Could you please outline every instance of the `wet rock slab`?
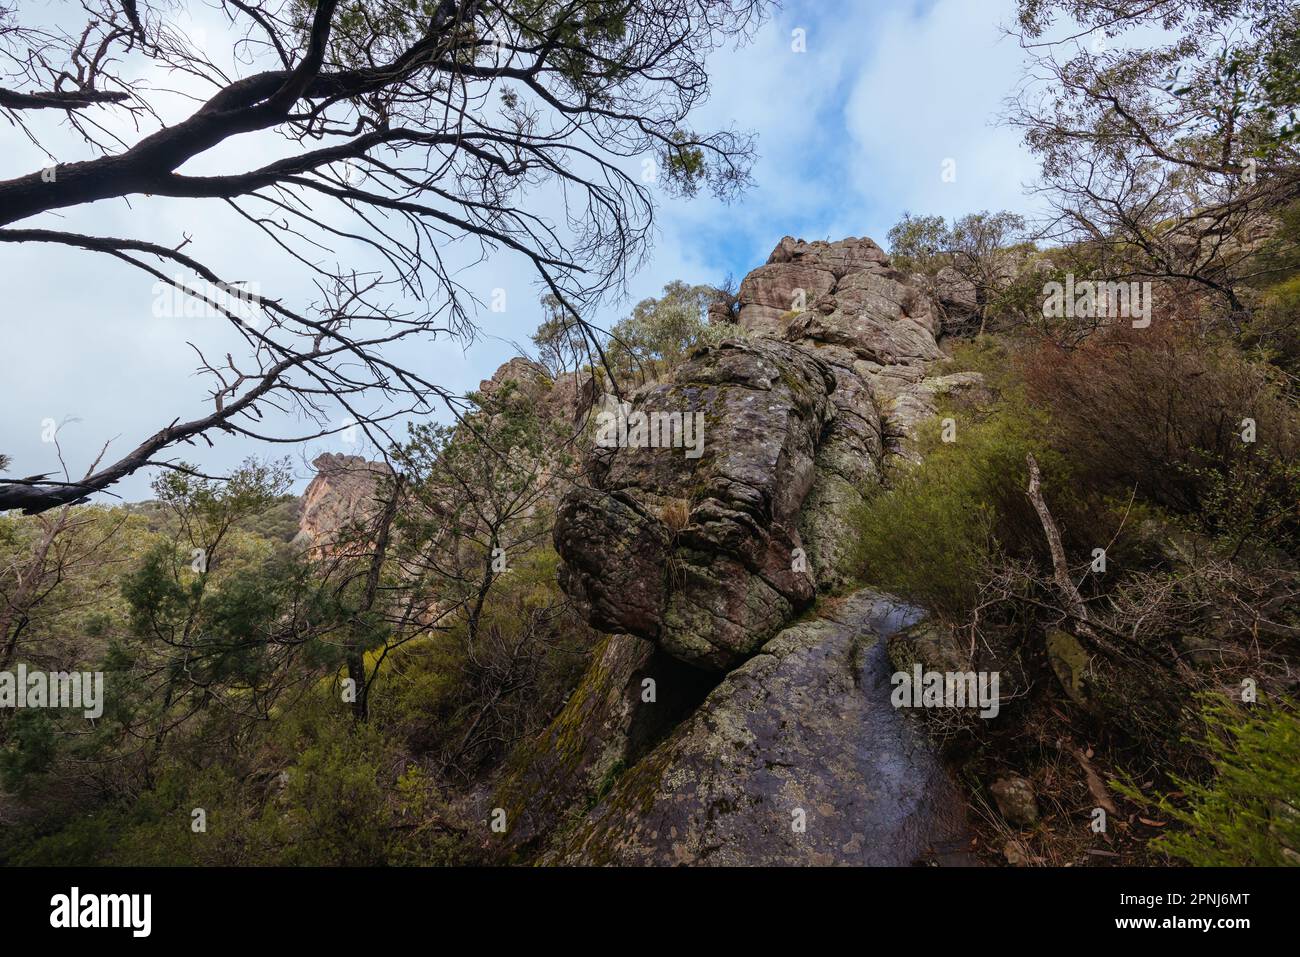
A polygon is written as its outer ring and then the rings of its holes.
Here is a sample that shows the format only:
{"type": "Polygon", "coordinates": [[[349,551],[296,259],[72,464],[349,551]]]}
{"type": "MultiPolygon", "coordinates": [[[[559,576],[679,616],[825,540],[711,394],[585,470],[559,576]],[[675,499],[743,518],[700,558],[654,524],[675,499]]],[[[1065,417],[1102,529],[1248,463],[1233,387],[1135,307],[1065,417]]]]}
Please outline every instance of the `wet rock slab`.
{"type": "Polygon", "coordinates": [[[670,736],[620,776],[603,800],[566,833],[548,857],[555,863],[641,865],[857,865],[902,866],[937,858],[947,863],[967,863],[960,849],[967,839],[964,803],[917,724],[891,705],[886,637],[916,619],[915,611],[875,592],[859,591],[817,620],[791,625],[766,644],[758,654],[729,674],[670,736]]]}

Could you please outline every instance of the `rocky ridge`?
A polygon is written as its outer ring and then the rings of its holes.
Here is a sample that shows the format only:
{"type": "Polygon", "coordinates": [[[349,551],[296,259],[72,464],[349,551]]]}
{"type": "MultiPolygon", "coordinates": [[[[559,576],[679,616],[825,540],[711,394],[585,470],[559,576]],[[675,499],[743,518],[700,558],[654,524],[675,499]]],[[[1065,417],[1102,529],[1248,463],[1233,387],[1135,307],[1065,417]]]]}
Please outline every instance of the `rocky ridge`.
{"type": "Polygon", "coordinates": [[[299,540],[317,549],[327,547],[342,529],[370,518],[379,506],[375,496],[379,481],[390,472],[384,463],[368,461],[364,456],[325,452],[317,456],[312,463],[317,473],[304,491],[299,522],[299,540]]]}
{"type": "Polygon", "coordinates": [[[869,238],[807,243],[787,237],[740,285],[737,337],[703,352],[630,397],[637,412],[702,412],[706,429],[703,454],[693,460],[672,447],[599,450],[592,488],[573,488],[560,503],[554,534],[564,588],[594,627],[611,633],[583,683],[549,729],[520,749],[489,797],[517,823],[507,843],[512,853],[565,863],[911,863],[922,858],[955,860],[965,832],[962,802],[922,734],[888,703],[886,639],[921,615],[867,589],[813,605],[818,593],[843,593],[854,581],[851,515],[880,478],[888,455],[916,455],[912,441],[945,393],[979,388],[978,375],[933,376],[944,310],[922,287],[907,280],[869,238]]]}

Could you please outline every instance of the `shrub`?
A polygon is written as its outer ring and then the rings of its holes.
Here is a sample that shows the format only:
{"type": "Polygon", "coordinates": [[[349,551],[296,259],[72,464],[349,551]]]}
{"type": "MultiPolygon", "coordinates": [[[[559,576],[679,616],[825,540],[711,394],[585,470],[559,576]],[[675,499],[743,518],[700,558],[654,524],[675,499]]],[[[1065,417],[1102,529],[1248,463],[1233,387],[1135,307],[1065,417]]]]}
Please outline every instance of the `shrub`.
{"type": "Polygon", "coordinates": [[[401,647],[390,656],[375,700],[374,719],[407,743],[413,752],[430,759],[442,774],[471,776],[550,720],[579,679],[595,635],[569,612],[556,582],[558,556],[550,548],[540,548],[524,556],[496,581],[482,612],[476,639],[471,641],[465,620],[453,617],[436,633],[401,647]]]}
{"type": "Polygon", "coordinates": [[[1182,516],[1199,531],[1214,534],[1257,528],[1288,537],[1299,531],[1294,508],[1298,486],[1296,467],[1300,460],[1300,423],[1267,364],[1250,361],[1229,343],[1210,340],[1172,322],[1141,329],[1113,327],[1090,338],[1074,350],[1047,344],[1031,353],[1021,366],[1029,398],[1048,413],[1053,444],[1067,451],[1086,485],[1118,491],[1136,486],[1139,495],[1182,516]],[[1244,419],[1254,419],[1254,442],[1243,440],[1244,419]]]}
{"type": "Polygon", "coordinates": [[[1117,788],[1134,800],[1151,804],[1185,827],[1158,838],[1153,844],[1176,858],[1196,866],[1300,865],[1300,715],[1291,707],[1259,705],[1259,712],[1243,716],[1238,708],[1224,701],[1207,706],[1204,716],[1208,731],[1203,743],[1211,756],[1215,776],[1205,783],[1178,778],[1174,779],[1184,797],[1161,796],[1150,801],[1128,782],[1117,783],[1117,788]]]}
{"type": "Polygon", "coordinates": [[[1043,418],[1019,402],[1010,401],[982,421],[959,415],[956,442],[932,442],[921,462],[896,478],[890,489],[872,495],[857,516],[858,544],[857,562],[868,582],[884,587],[950,621],[965,620],[978,599],[979,588],[1002,551],[1021,555],[1038,552],[1042,538],[1041,526],[1026,496],[1026,453],[1034,453],[1043,469],[1047,495],[1066,506],[1065,462],[1045,447],[1043,418]]]}

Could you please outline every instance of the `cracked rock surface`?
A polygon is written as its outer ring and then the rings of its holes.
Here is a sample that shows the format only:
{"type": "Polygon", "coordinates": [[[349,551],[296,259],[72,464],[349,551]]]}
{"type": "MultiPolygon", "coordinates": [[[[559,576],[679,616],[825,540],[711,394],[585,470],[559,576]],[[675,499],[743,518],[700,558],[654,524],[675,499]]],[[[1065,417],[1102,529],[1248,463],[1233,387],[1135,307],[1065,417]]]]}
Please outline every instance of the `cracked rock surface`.
{"type": "Polygon", "coordinates": [[[975,373],[936,374],[946,310],[921,286],[894,269],[883,251],[868,238],[808,243],[786,237],[740,287],[737,336],[699,354],[630,398],[635,412],[703,415],[703,453],[693,459],[674,447],[600,449],[593,458],[591,487],[573,488],[560,504],[554,533],[562,586],[589,623],[613,635],[577,693],[499,785],[496,798],[526,820],[516,840],[552,862],[638,864],[910,864],[922,859],[965,864],[965,805],[921,729],[891,703],[885,639],[924,614],[860,585],[854,558],[854,513],[881,482],[890,456],[918,457],[916,439],[948,397],[983,387],[975,373]],[[641,701],[647,679],[658,682],[659,703],[641,701]],[[833,596],[803,620],[819,591],[833,596]]]}
{"type": "Polygon", "coordinates": [[[888,635],[916,619],[917,610],[865,589],[850,596],[824,618],[788,627],[743,665],[731,672],[666,740],[618,778],[607,796],[569,831],[552,854],[552,862],[589,864],[848,865],[906,866],[924,859],[966,864],[964,811],[955,787],[919,728],[890,703],[889,666],[884,649],[888,635]]]}

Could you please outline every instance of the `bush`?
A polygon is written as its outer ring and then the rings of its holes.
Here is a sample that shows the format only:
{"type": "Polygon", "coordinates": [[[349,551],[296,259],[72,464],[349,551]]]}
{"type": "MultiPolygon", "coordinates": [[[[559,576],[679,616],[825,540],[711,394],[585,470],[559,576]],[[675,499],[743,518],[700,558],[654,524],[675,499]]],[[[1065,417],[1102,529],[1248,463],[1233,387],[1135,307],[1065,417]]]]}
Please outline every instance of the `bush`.
{"type": "Polygon", "coordinates": [[[443,773],[469,777],[502,756],[522,738],[540,729],[552,718],[581,676],[596,636],[569,611],[555,579],[559,558],[551,548],[540,548],[521,557],[508,573],[497,579],[483,611],[472,647],[465,619],[451,618],[443,630],[395,650],[381,676],[381,693],[375,697],[374,719],[408,744],[412,752],[428,759],[443,773]]]}
{"type": "Polygon", "coordinates": [[[1203,743],[1211,756],[1215,776],[1207,783],[1175,778],[1183,797],[1162,796],[1154,800],[1147,799],[1129,782],[1115,785],[1128,797],[1156,807],[1185,827],[1155,840],[1154,846],[1187,863],[1198,866],[1300,866],[1300,715],[1290,707],[1259,705],[1259,712],[1243,716],[1240,709],[1224,701],[1207,706],[1204,716],[1209,730],[1203,743]]]}
{"type": "Polygon", "coordinates": [[[1025,493],[1027,481],[1026,454],[1033,452],[1044,472],[1045,495],[1064,510],[1069,499],[1064,461],[1045,447],[1043,417],[1013,399],[980,422],[969,415],[957,415],[957,441],[950,443],[932,441],[922,461],[895,479],[890,489],[872,495],[857,516],[858,545],[857,566],[863,569],[866,582],[886,588],[952,622],[966,619],[978,600],[980,586],[1003,552],[1018,555],[1036,554],[1042,546],[1042,528],[1025,493]]]}
{"type": "Polygon", "coordinates": [[[1097,334],[1073,350],[1047,344],[1030,354],[1021,367],[1029,398],[1047,412],[1053,445],[1066,451],[1079,468],[1081,480],[1092,487],[1120,492],[1136,487],[1139,496],[1180,515],[1198,531],[1213,535],[1253,531],[1293,540],[1300,529],[1294,506],[1300,487],[1300,424],[1268,364],[1248,360],[1230,343],[1214,341],[1172,322],[1141,329],[1114,327],[1097,334]],[[1244,419],[1254,419],[1254,442],[1243,441],[1244,419]]]}

